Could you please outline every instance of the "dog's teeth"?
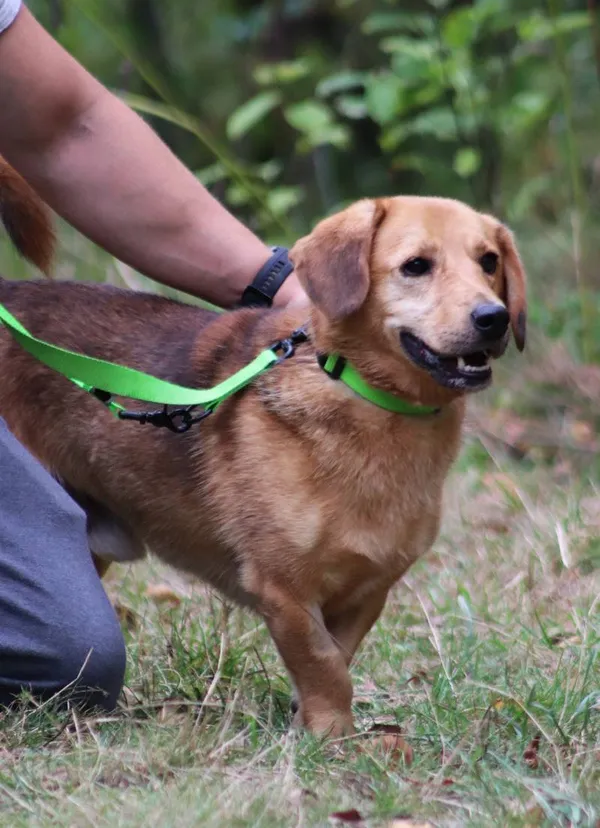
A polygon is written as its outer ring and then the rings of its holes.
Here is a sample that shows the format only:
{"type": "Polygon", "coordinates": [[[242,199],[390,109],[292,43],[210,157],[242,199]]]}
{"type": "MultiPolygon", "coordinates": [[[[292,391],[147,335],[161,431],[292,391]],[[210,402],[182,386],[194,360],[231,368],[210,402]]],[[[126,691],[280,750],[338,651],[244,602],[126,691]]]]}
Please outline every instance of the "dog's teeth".
{"type": "Polygon", "coordinates": [[[487,359],[483,365],[473,365],[466,362],[464,358],[460,357],[456,359],[457,361],[459,369],[465,372],[469,373],[473,373],[484,372],[488,370],[488,364],[487,359]]]}

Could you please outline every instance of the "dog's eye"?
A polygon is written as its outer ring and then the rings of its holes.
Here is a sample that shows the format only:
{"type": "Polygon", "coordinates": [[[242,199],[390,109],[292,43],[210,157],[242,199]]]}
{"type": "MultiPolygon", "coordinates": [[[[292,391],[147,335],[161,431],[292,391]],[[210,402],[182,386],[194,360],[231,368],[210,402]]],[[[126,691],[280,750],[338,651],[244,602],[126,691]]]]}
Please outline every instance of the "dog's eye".
{"type": "Polygon", "coordinates": [[[421,257],[416,257],[406,261],[402,266],[401,269],[404,275],[411,277],[420,276],[424,275],[430,272],[434,263],[429,259],[421,257]]]}
{"type": "Polygon", "coordinates": [[[489,275],[493,275],[496,271],[498,263],[498,255],[493,252],[486,252],[480,259],[480,264],[485,273],[489,275]]]}

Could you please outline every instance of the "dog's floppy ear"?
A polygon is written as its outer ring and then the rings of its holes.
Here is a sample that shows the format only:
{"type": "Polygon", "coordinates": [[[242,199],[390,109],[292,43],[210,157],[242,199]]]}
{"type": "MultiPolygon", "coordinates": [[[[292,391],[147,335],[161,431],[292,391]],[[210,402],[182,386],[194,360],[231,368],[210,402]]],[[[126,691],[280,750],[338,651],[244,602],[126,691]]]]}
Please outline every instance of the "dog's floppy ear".
{"type": "Polygon", "coordinates": [[[365,301],[370,285],[370,257],[374,236],[385,214],[385,207],[381,200],[364,199],[344,210],[321,221],[309,235],[299,240],[289,253],[299,280],[312,302],[332,321],[342,320],[358,310],[365,301]]]}
{"type": "Polygon", "coordinates": [[[503,271],[503,281],[501,297],[510,313],[511,327],[518,351],[523,351],[526,340],[527,307],[526,284],[526,274],[511,231],[507,227],[492,216],[487,216],[493,225],[501,254],[503,271]]]}
{"type": "Polygon", "coordinates": [[[503,299],[510,314],[511,326],[516,345],[519,351],[523,351],[526,340],[527,307],[526,284],[526,277],[524,268],[516,246],[512,232],[504,224],[499,224],[497,228],[497,236],[502,255],[504,286],[504,292],[503,299]]]}

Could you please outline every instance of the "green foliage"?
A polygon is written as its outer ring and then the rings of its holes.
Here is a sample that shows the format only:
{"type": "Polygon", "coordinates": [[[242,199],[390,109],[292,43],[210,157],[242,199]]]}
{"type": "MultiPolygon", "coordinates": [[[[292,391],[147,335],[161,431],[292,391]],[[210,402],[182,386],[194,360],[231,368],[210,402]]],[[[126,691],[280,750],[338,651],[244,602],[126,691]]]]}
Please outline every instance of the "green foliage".
{"type": "Polygon", "coordinates": [[[259,92],[255,97],[249,100],[235,111],[229,120],[227,126],[227,137],[233,140],[241,138],[258,123],[281,102],[281,94],[274,90],[259,92]]]}
{"type": "Polygon", "coordinates": [[[587,229],[600,201],[596,195],[596,156],[600,67],[593,13],[574,0],[471,0],[412,0],[398,8],[388,0],[346,0],[324,5],[310,0],[246,3],[241,0],[211,0],[199,5],[183,0],[167,5],[154,0],[70,0],[32,0],[32,7],[68,49],[105,82],[145,104],[138,107],[190,168],[249,225],[269,241],[289,242],[309,229],[319,217],[361,196],[403,192],[456,196],[513,222],[519,239],[540,231],[549,235],[571,215],[570,264],[563,291],[578,298],[572,341],[577,354],[594,359],[593,324],[585,297],[599,289],[587,229]]]}

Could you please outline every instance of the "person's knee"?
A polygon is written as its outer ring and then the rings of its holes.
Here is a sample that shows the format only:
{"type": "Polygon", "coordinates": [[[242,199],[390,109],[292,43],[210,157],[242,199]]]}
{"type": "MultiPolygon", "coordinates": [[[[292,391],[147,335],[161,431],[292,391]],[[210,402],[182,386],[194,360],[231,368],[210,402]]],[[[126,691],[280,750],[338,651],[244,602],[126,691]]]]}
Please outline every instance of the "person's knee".
{"type": "Polygon", "coordinates": [[[59,696],[87,707],[101,707],[107,710],[114,709],[123,685],[126,660],[125,644],[118,624],[115,618],[114,623],[106,623],[100,631],[96,629],[72,631],[66,637],[55,667],[55,676],[56,686],[62,688],[59,696]]]}

